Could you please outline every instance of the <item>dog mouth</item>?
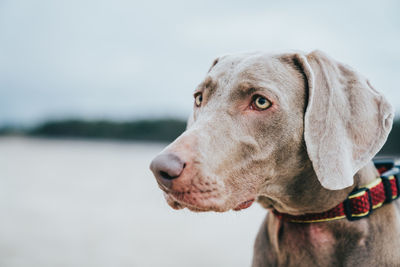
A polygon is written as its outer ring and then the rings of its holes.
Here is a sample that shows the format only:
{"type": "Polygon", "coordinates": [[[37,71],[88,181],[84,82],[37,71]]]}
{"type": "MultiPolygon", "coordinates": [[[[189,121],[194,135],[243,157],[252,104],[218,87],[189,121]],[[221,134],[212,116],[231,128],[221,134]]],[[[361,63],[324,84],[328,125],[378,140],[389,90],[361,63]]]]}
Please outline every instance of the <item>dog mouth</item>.
{"type": "Polygon", "coordinates": [[[165,195],[170,199],[167,199],[168,203],[172,208],[177,209],[187,208],[192,211],[199,212],[212,211],[221,212],[225,211],[223,203],[223,198],[221,198],[221,194],[215,189],[207,189],[203,190],[195,189],[196,190],[182,191],[173,191],[169,190],[165,195]]]}
{"type": "Polygon", "coordinates": [[[255,202],[255,196],[252,194],[248,195],[246,200],[241,202],[237,201],[233,201],[229,199],[230,193],[226,188],[210,187],[200,186],[192,183],[188,186],[184,186],[178,190],[166,187],[162,184],[158,183],[159,187],[164,191],[164,196],[169,206],[176,210],[187,208],[191,211],[198,212],[208,212],[206,211],[225,212],[231,210],[238,211],[249,208],[255,202]]]}
{"type": "Polygon", "coordinates": [[[237,211],[249,208],[254,202],[255,199],[254,198],[249,200],[248,200],[241,203],[234,208],[232,209],[236,211],[237,211]]]}
{"type": "MultiPolygon", "coordinates": [[[[254,202],[256,198],[252,198],[242,202],[232,207],[231,205],[226,205],[224,200],[217,198],[213,196],[206,197],[198,196],[198,192],[196,198],[196,193],[180,192],[169,192],[163,192],[167,202],[173,209],[178,210],[186,208],[190,210],[190,211],[199,212],[215,211],[216,212],[223,212],[227,211],[231,209],[237,211],[243,210],[249,208],[254,202]]],[[[209,191],[204,193],[210,193],[209,191]]]]}

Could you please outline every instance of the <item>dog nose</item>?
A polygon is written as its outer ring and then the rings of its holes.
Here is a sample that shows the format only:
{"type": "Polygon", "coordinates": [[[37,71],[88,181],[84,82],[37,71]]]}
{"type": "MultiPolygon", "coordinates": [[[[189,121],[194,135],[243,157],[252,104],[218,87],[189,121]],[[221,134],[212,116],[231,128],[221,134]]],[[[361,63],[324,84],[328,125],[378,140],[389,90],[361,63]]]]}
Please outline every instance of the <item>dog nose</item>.
{"type": "Polygon", "coordinates": [[[184,168],[185,168],[185,164],[179,157],[175,155],[170,153],[161,154],[154,158],[150,165],[151,170],[159,182],[160,182],[164,185],[169,188],[172,184],[172,180],[178,178],[181,174],[184,168]]]}

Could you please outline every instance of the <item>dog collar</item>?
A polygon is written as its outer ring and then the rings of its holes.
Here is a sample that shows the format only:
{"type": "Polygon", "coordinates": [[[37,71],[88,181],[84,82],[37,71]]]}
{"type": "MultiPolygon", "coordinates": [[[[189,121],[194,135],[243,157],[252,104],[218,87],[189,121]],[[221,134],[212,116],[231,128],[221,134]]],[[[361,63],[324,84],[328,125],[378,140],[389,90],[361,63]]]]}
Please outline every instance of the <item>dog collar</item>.
{"type": "Polygon", "coordinates": [[[346,218],[350,221],[358,220],[368,216],[376,209],[387,203],[389,203],[396,199],[400,196],[400,166],[395,165],[394,160],[384,161],[376,161],[374,163],[381,176],[371,183],[360,188],[357,188],[350,193],[344,202],[329,210],[321,213],[314,213],[299,215],[292,215],[283,213],[273,210],[273,213],[280,219],[288,222],[299,223],[310,223],[336,220],[346,218]]]}

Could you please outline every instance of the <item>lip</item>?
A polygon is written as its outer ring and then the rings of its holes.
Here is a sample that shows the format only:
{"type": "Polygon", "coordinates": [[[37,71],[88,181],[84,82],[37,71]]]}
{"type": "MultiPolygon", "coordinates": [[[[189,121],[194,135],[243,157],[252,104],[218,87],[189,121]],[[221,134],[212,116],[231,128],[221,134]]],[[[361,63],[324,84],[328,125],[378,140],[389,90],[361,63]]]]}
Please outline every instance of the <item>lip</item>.
{"type": "Polygon", "coordinates": [[[170,204],[170,205],[172,208],[177,210],[186,208],[192,211],[197,212],[206,212],[210,211],[221,212],[225,210],[221,210],[217,207],[216,206],[202,207],[195,205],[190,204],[188,203],[180,202],[173,200],[170,204]]]}
{"type": "Polygon", "coordinates": [[[245,201],[241,203],[233,209],[233,210],[237,211],[248,208],[252,205],[255,199],[251,199],[246,201],[245,201]]]}
{"type": "Polygon", "coordinates": [[[197,192],[189,191],[183,192],[185,191],[175,191],[169,190],[163,193],[168,203],[172,208],[177,210],[181,209],[186,208],[192,211],[199,212],[214,211],[219,212],[226,211],[220,208],[218,204],[214,203],[215,199],[211,197],[207,199],[206,203],[198,202],[196,200],[197,197],[202,197],[197,194],[210,193],[214,190],[198,190],[197,192]],[[194,196],[194,198],[191,197],[194,196]]]}
{"type": "MultiPolygon", "coordinates": [[[[221,206],[216,203],[200,203],[196,201],[194,203],[191,198],[186,198],[186,196],[191,196],[193,192],[187,191],[186,192],[180,191],[165,190],[164,194],[169,205],[174,209],[180,210],[178,209],[188,208],[189,210],[198,212],[205,211],[214,211],[219,212],[228,211],[230,208],[223,205],[221,206]]],[[[232,210],[237,211],[249,208],[254,202],[256,198],[252,197],[252,198],[242,202],[233,208],[231,208],[232,210]]],[[[205,193],[209,193],[213,190],[205,190],[200,194],[205,193]]],[[[193,194],[199,194],[199,192],[197,192],[193,194]]],[[[211,198],[207,200],[213,200],[211,198]]]]}

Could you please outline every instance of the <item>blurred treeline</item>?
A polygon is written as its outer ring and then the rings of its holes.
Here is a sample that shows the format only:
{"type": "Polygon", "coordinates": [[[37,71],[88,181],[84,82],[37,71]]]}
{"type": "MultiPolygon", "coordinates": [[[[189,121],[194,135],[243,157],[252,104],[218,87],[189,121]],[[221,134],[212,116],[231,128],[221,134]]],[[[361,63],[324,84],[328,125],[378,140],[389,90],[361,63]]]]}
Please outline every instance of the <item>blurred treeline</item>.
{"type": "Polygon", "coordinates": [[[31,136],[53,138],[79,138],[102,139],[134,140],[139,141],[155,141],[170,142],[180,135],[186,129],[186,122],[178,119],[163,119],[141,120],[125,122],[107,121],[108,120],[92,121],[72,119],[71,120],[49,121],[29,129],[6,128],[0,129],[0,134],[26,135],[31,136]]]}
{"type": "MultiPolygon", "coordinates": [[[[107,139],[146,141],[155,141],[168,142],[172,141],[182,133],[186,127],[186,122],[179,119],[156,119],[140,120],[125,122],[119,122],[103,120],[99,121],[88,121],[75,119],[73,120],[49,121],[29,129],[6,128],[0,129],[0,134],[5,135],[10,135],[14,134],[52,138],[84,138],[107,139]]],[[[382,155],[400,155],[400,121],[399,119],[394,122],[393,128],[386,143],[379,154],[382,155]]]]}

